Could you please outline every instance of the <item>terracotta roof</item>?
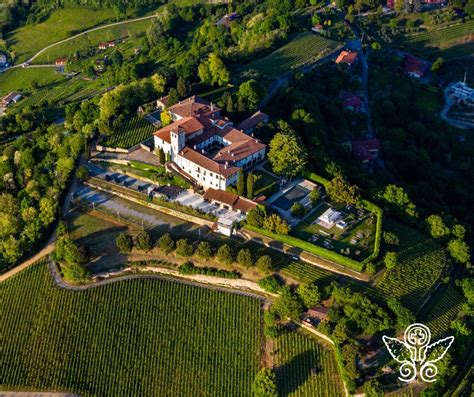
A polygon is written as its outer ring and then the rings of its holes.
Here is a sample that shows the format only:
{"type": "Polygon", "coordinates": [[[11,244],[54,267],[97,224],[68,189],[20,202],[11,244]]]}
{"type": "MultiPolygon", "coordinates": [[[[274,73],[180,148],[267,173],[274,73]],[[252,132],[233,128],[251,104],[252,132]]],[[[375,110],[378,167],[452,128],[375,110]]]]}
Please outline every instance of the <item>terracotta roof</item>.
{"type": "Polygon", "coordinates": [[[371,151],[380,150],[381,145],[379,140],[375,138],[371,139],[354,141],[352,143],[352,151],[354,156],[357,160],[364,161],[373,160],[374,156],[371,151]]]}
{"type": "Polygon", "coordinates": [[[226,178],[234,174],[240,170],[240,168],[232,165],[232,164],[227,165],[215,161],[209,158],[195,150],[189,147],[185,147],[179,154],[180,155],[194,163],[210,171],[226,177],[226,178]]]}
{"type": "Polygon", "coordinates": [[[348,91],[342,90],[339,95],[339,99],[343,104],[346,107],[351,107],[357,110],[361,110],[363,107],[363,100],[359,95],[352,93],[348,91]]]}
{"type": "Polygon", "coordinates": [[[198,96],[194,95],[168,108],[170,112],[178,115],[184,117],[197,116],[201,114],[208,114],[221,110],[218,108],[213,106],[208,102],[198,96]]]}
{"type": "Polygon", "coordinates": [[[56,58],[55,64],[58,65],[62,65],[67,63],[68,59],[66,58],[58,58],[57,60],[56,58]]]}
{"type": "Polygon", "coordinates": [[[404,72],[407,74],[413,74],[417,75],[421,77],[425,74],[429,67],[429,63],[415,57],[408,55],[405,58],[404,72]]]}
{"type": "Polygon", "coordinates": [[[254,128],[259,124],[265,121],[266,120],[268,120],[269,116],[259,110],[260,111],[258,111],[248,118],[244,120],[239,124],[236,127],[237,129],[245,131],[254,128]]]}
{"type": "Polygon", "coordinates": [[[171,142],[170,137],[170,132],[174,130],[183,130],[186,135],[190,135],[198,131],[203,129],[204,127],[196,118],[192,117],[186,117],[175,122],[167,126],[162,128],[154,133],[154,135],[160,138],[164,141],[169,143],[171,142]]]}
{"type": "Polygon", "coordinates": [[[219,161],[225,161],[236,162],[241,160],[265,148],[267,146],[256,139],[251,139],[249,140],[236,142],[229,145],[219,150],[214,157],[214,160],[219,161]]]}
{"type": "Polygon", "coordinates": [[[309,316],[318,318],[321,320],[326,320],[328,317],[328,308],[326,308],[321,306],[318,306],[308,309],[307,313],[309,316]]]}
{"type": "Polygon", "coordinates": [[[356,61],[358,53],[356,52],[352,52],[343,50],[338,56],[336,59],[335,64],[344,63],[351,65],[356,61]]]}
{"type": "Polygon", "coordinates": [[[257,206],[257,204],[250,200],[241,197],[235,194],[222,190],[217,190],[210,187],[205,193],[203,197],[206,200],[213,200],[225,204],[229,206],[233,209],[246,213],[257,206]]]}

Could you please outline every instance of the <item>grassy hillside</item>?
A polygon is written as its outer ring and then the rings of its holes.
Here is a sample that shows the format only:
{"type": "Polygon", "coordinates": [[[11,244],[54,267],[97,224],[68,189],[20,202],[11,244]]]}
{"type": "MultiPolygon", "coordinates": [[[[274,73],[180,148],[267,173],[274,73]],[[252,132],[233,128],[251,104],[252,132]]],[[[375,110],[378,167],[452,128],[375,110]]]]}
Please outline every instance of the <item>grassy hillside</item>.
{"type": "Polygon", "coordinates": [[[251,385],[259,366],[260,330],[260,302],[251,298],[159,280],[145,279],[123,281],[96,288],[74,292],[56,288],[45,263],[34,266],[0,285],[0,383],[0,389],[54,390],[69,391],[85,396],[99,395],[104,396],[133,395],[149,396],[208,395],[237,396],[250,395],[251,385]]]}

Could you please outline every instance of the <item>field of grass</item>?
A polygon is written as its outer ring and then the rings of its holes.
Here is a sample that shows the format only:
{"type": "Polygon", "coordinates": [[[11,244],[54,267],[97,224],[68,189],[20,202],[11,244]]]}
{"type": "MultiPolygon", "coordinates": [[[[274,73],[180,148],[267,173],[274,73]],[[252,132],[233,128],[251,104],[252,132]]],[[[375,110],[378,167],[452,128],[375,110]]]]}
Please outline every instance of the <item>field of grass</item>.
{"type": "Polygon", "coordinates": [[[261,338],[260,317],[260,301],[251,298],[154,279],[138,279],[119,282],[96,288],[74,292],[55,287],[46,263],[35,265],[0,285],[0,333],[2,337],[0,360],[0,377],[3,389],[52,390],[66,391],[84,396],[140,395],[145,396],[211,395],[234,396],[251,396],[251,385],[259,367],[261,338]]]}
{"type": "Polygon", "coordinates": [[[432,29],[419,33],[410,35],[406,35],[397,42],[410,50],[421,55],[435,57],[442,57],[449,60],[461,58],[474,55],[474,43],[472,36],[474,29],[474,20],[470,19],[463,23],[459,23],[453,26],[437,29],[432,29]]]}
{"type": "Polygon", "coordinates": [[[278,76],[292,71],[293,70],[315,62],[337,49],[341,43],[307,32],[298,35],[287,44],[273,52],[264,58],[258,59],[246,65],[246,69],[251,69],[256,70],[261,73],[268,76],[278,76]]]}
{"type": "Polygon", "coordinates": [[[28,68],[26,69],[18,68],[16,69],[12,69],[4,73],[0,74],[0,94],[4,95],[11,91],[28,91],[32,90],[35,83],[39,89],[49,87],[53,87],[67,80],[66,76],[57,73],[54,68],[28,68]]]}
{"type": "Polygon", "coordinates": [[[91,49],[97,49],[98,44],[103,41],[110,41],[114,40],[119,42],[132,36],[134,37],[145,34],[146,30],[151,23],[151,20],[143,20],[106,28],[83,35],[71,40],[53,47],[44,52],[32,62],[41,64],[46,63],[50,63],[60,57],[70,57],[77,51],[80,53],[88,51],[91,49]]]}
{"type": "Polygon", "coordinates": [[[419,316],[421,321],[429,327],[434,337],[440,337],[449,330],[451,322],[460,310],[464,300],[463,294],[451,285],[443,285],[436,291],[434,295],[428,303],[423,309],[419,316]]]}
{"type": "Polygon", "coordinates": [[[19,28],[7,36],[7,44],[10,50],[14,52],[17,63],[23,62],[43,47],[92,27],[114,20],[115,15],[112,9],[96,9],[85,6],[75,7],[62,8],[55,10],[42,22],[32,25],[27,25],[19,28]]]}
{"type": "Polygon", "coordinates": [[[263,195],[268,197],[272,195],[273,189],[277,189],[278,185],[278,180],[269,174],[265,172],[259,171],[255,171],[253,172],[255,180],[254,191],[254,195],[257,197],[263,195]]]}
{"type": "Polygon", "coordinates": [[[439,280],[448,263],[448,258],[445,249],[432,239],[426,235],[414,229],[393,221],[386,223],[386,228],[396,234],[400,241],[400,247],[392,249],[398,252],[399,256],[399,261],[398,266],[390,270],[386,270],[382,277],[377,282],[377,288],[386,295],[399,298],[404,305],[415,311],[423,301],[426,296],[431,289],[439,280]]]}
{"type": "Polygon", "coordinates": [[[334,352],[329,348],[318,343],[312,336],[301,331],[295,332],[284,332],[275,339],[275,348],[277,353],[275,357],[277,380],[280,395],[285,396],[331,396],[336,397],[345,395],[342,380],[339,374],[334,352]]]}
{"type": "Polygon", "coordinates": [[[105,146],[123,148],[128,149],[151,137],[156,129],[153,125],[141,117],[137,116],[134,116],[124,122],[118,131],[114,131],[112,135],[109,136],[101,143],[105,146]]]}

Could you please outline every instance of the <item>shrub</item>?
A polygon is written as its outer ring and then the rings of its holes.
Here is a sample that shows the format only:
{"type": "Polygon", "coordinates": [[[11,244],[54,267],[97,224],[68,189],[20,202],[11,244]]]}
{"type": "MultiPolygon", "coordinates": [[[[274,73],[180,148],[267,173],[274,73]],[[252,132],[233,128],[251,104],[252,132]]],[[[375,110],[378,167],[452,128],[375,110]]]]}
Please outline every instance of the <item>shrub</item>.
{"type": "Polygon", "coordinates": [[[392,269],[396,267],[398,263],[398,254],[395,252],[387,252],[384,258],[384,263],[387,268],[388,269],[392,269]]]}
{"type": "Polygon", "coordinates": [[[229,245],[225,244],[224,243],[217,251],[217,260],[222,263],[225,264],[229,265],[233,263],[234,259],[233,257],[233,253],[229,245]]]}
{"type": "Polygon", "coordinates": [[[447,247],[450,254],[455,261],[462,264],[467,264],[470,260],[470,252],[469,247],[467,243],[460,239],[454,239],[449,242],[447,247]]]}
{"type": "Polygon", "coordinates": [[[264,210],[259,207],[257,207],[249,211],[246,218],[246,222],[250,225],[252,226],[261,228],[263,225],[264,220],[266,215],[264,210]]]}
{"type": "Polygon", "coordinates": [[[386,231],[387,232],[383,232],[383,239],[386,244],[392,245],[396,246],[399,245],[399,239],[397,235],[395,233],[386,231]]]}
{"type": "Polygon", "coordinates": [[[300,218],[304,216],[305,212],[305,210],[304,206],[300,203],[299,202],[295,202],[292,206],[290,210],[291,214],[296,217],[298,217],[300,218]]]}
{"type": "Polygon", "coordinates": [[[181,239],[177,241],[176,246],[176,253],[181,256],[188,257],[192,255],[193,253],[193,247],[191,243],[189,243],[187,239],[181,239]]]}
{"type": "Polygon", "coordinates": [[[87,180],[89,175],[87,167],[84,165],[80,165],[82,166],[79,166],[76,172],[76,174],[77,178],[81,180],[87,180]]]}
{"type": "Polygon", "coordinates": [[[318,188],[315,188],[310,192],[309,197],[311,201],[312,206],[315,207],[318,202],[318,201],[320,197],[320,192],[318,188]]]}
{"type": "Polygon", "coordinates": [[[132,238],[129,234],[125,233],[120,233],[117,237],[115,241],[119,252],[126,254],[126,253],[130,253],[133,247],[133,242],[132,238]]]}
{"type": "Polygon", "coordinates": [[[204,259],[208,259],[212,258],[213,254],[212,249],[209,243],[205,241],[203,241],[199,243],[195,252],[195,254],[199,257],[204,259]]]}
{"type": "Polygon", "coordinates": [[[179,266],[178,270],[181,274],[188,275],[201,274],[210,276],[217,277],[232,279],[236,279],[241,277],[240,273],[236,271],[230,271],[214,268],[216,267],[196,267],[193,263],[188,261],[183,264],[179,266]]]}
{"type": "Polygon", "coordinates": [[[271,275],[259,280],[257,284],[264,290],[271,293],[278,293],[282,290],[284,286],[284,281],[283,283],[282,279],[275,275],[271,275]]]}
{"type": "Polygon", "coordinates": [[[168,232],[159,238],[158,243],[160,249],[166,254],[168,254],[174,250],[175,245],[174,241],[168,232]]]}
{"type": "Polygon", "coordinates": [[[268,255],[263,255],[257,260],[256,265],[257,268],[264,273],[269,273],[273,270],[271,257],[268,255]]]}
{"type": "Polygon", "coordinates": [[[441,238],[446,236],[449,235],[450,231],[448,227],[445,224],[443,220],[440,216],[436,215],[431,215],[426,219],[427,227],[428,225],[428,230],[432,237],[437,238],[441,238]]]}
{"type": "Polygon", "coordinates": [[[254,382],[252,386],[252,391],[256,397],[278,397],[278,391],[276,383],[276,378],[275,374],[271,369],[267,368],[262,368],[257,374],[255,378],[254,382]]]}
{"type": "Polygon", "coordinates": [[[152,246],[152,242],[151,237],[149,233],[145,231],[143,231],[137,235],[136,240],[136,247],[138,250],[142,250],[146,251],[150,250],[152,246]]]}
{"type": "Polygon", "coordinates": [[[239,251],[239,252],[237,256],[237,262],[241,265],[247,267],[249,267],[253,266],[254,262],[253,261],[253,257],[250,250],[248,248],[244,248],[239,251]]]}

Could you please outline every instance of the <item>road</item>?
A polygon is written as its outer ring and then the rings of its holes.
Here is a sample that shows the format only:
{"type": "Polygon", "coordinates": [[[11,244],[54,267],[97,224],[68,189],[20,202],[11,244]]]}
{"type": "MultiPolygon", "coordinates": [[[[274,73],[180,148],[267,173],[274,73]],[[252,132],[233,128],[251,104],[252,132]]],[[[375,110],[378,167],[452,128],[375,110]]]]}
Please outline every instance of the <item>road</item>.
{"type": "MultiPolygon", "coordinates": [[[[61,44],[77,38],[83,35],[96,31],[104,29],[115,26],[151,19],[156,17],[156,15],[151,15],[149,16],[141,17],[108,24],[89,29],[62,40],[58,41],[43,48],[36,53],[25,62],[28,64],[32,62],[40,55],[49,49],[61,44]]],[[[26,67],[53,67],[56,65],[30,65],[26,67]]],[[[21,67],[23,66],[23,63],[15,65],[11,67],[11,69],[21,67]]]]}

